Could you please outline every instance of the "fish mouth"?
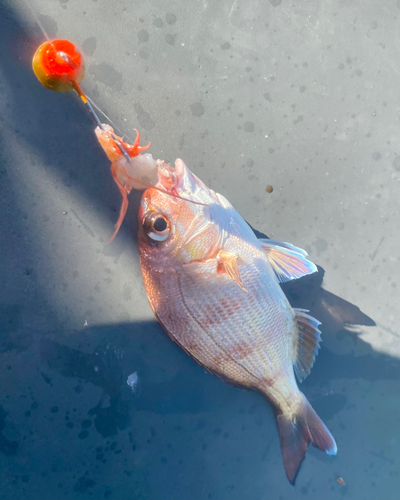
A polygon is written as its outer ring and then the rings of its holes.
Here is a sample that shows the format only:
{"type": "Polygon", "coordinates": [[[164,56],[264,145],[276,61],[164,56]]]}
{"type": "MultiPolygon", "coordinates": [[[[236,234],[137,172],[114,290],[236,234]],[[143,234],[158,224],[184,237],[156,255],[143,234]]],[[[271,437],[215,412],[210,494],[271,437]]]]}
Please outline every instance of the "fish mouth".
{"type": "Polygon", "coordinates": [[[196,176],[191,172],[181,158],[176,159],[174,167],[163,161],[157,159],[159,179],[155,189],[165,190],[179,198],[185,201],[201,205],[207,206],[213,203],[220,203],[215,193],[211,190],[196,176]]]}

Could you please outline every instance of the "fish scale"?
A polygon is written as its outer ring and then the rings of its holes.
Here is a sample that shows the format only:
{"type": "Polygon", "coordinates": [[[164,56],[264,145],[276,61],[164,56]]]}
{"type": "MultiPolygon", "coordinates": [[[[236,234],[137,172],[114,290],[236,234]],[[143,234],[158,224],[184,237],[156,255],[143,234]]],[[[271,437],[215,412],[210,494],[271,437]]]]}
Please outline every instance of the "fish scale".
{"type": "MultiPolygon", "coordinates": [[[[256,388],[265,377],[271,385],[277,373],[290,380],[293,392],[297,390],[294,378],[289,376],[292,369],[292,356],[287,354],[292,343],[284,343],[279,340],[285,336],[291,337],[294,326],[292,309],[278,286],[281,297],[277,301],[276,281],[265,257],[261,259],[257,255],[251,259],[257,261],[257,282],[255,278],[255,265],[251,262],[242,268],[243,281],[249,292],[242,291],[232,280],[223,275],[217,282],[211,270],[216,266],[212,260],[208,263],[209,271],[198,276],[172,268],[159,275],[160,280],[153,288],[169,299],[161,304],[149,295],[150,302],[158,317],[170,335],[174,339],[202,365],[236,384],[256,388]],[[222,321],[218,321],[218,315],[213,314],[213,304],[223,301],[226,306],[226,314],[222,321]],[[233,348],[240,342],[245,345],[245,349],[251,352],[238,362],[233,348]],[[247,329],[237,319],[238,308],[240,316],[246,323],[247,329]],[[280,304],[286,305],[284,310],[280,304]],[[264,345],[264,350],[259,347],[264,345]]],[[[244,251],[244,260],[249,259],[244,251]]],[[[275,399],[272,393],[268,397],[275,399]]]]}

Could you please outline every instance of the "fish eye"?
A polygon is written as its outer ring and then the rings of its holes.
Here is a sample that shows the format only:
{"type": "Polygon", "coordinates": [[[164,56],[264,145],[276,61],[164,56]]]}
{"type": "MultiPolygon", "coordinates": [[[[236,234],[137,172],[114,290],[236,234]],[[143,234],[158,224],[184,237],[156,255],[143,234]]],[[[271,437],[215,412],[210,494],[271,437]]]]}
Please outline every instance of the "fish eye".
{"type": "Polygon", "coordinates": [[[163,232],[168,228],[168,224],[165,218],[161,217],[157,217],[154,221],[153,226],[154,230],[158,232],[163,232]]]}
{"type": "Polygon", "coordinates": [[[146,218],[144,222],[144,228],[147,235],[151,240],[159,242],[165,241],[169,237],[170,233],[170,222],[163,214],[151,212],[146,218]]]}

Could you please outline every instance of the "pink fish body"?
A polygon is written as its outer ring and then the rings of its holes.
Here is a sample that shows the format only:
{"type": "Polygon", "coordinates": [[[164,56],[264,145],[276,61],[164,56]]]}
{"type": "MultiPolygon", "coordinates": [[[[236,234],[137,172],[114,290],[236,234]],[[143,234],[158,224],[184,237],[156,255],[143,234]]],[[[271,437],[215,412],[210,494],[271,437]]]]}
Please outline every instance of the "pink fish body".
{"type": "Polygon", "coordinates": [[[252,230],[230,203],[221,195],[209,189],[178,159],[174,168],[159,161],[158,184],[144,192],[139,213],[139,248],[142,273],[150,304],[158,320],[169,336],[203,367],[232,384],[262,392],[276,408],[277,417],[286,474],[293,483],[309,443],[331,455],[336,454],[337,448],[333,437],[299,389],[294,375],[301,381],[310,373],[320,342],[319,322],[302,310],[292,309],[278,282],[297,278],[316,271],[316,267],[307,259],[304,251],[289,244],[257,239],[252,230]]]}

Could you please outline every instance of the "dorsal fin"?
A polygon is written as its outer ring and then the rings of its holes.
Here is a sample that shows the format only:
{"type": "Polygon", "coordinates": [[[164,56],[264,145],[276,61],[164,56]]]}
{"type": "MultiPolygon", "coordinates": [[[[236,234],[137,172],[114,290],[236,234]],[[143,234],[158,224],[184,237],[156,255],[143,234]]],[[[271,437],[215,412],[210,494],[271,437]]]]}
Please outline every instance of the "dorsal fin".
{"type": "Polygon", "coordinates": [[[309,315],[307,310],[299,309],[294,308],[294,310],[298,328],[298,335],[294,342],[294,358],[293,363],[295,372],[300,382],[301,382],[309,375],[319,349],[319,345],[321,340],[321,333],[318,327],[321,323],[313,317],[309,315]]]}
{"type": "Polygon", "coordinates": [[[279,282],[289,281],[318,271],[317,267],[311,261],[306,258],[307,254],[305,251],[288,243],[280,242],[273,240],[263,238],[259,240],[275,273],[278,278],[279,282]]]}

